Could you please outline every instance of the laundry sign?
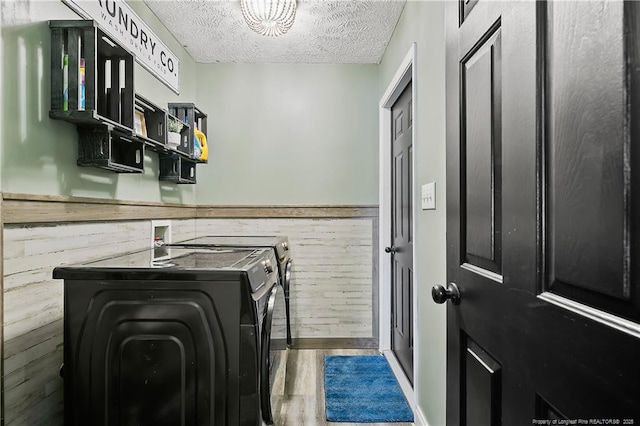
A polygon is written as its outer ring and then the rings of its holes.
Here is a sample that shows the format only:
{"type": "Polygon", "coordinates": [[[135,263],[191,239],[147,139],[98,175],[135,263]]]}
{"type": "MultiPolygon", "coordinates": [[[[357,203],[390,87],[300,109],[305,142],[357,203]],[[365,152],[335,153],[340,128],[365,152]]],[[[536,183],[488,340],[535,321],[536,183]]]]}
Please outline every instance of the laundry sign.
{"type": "Polygon", "coordinates": [[[139,16],[128,6],[124,0],[61,0],[85,18],[95,20],[102,30],[120,44],[132,52],[140,64],[175,92],[179,95],[179,60],[139,16]]]}

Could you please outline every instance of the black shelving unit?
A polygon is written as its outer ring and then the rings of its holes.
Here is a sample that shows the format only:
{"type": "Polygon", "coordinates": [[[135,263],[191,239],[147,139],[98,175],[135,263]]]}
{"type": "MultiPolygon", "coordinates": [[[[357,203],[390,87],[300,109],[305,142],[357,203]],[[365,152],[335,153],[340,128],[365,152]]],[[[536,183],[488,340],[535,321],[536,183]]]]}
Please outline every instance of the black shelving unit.
{"type": "Polygon", "coordinates": [[[52,36],[51,65],[51,104],[50,117],[80,124],[109,124],[124,131],[132,132],[133,120],[134,76],[134,56],[127,50],[120,46],[101,30],[93,20],[72,20],[70,21],[49,21],[52,36]],[[85,63],[85,106],[80,105],[80,70],[81,58],[85,63]],[[66,54],[68,58],[68,81],[66,86],[68,94],[68,106],[64,103],[65,92],[63,59],[66,54]]]}
{"type": "Polygon", "coordinates": [[[194,103],[168,103],[169,113],[190,125],[187,147],[182,143],[178,149],[186,154],[197,162],[206,163],[206,160],[195,159],[193,139],[194,141],[194,124],[202,133],[207,134],[207,114],[198,109],[194,103]]]}
{"type": "Polygon", "coordinates": [[[146,136],[136,134],[136,139],[146,144],[147,148],[158,153],[160,166],[159,171],[159,180],[183,184],[196,184],[195,169],[195,161],[189,158],[185,152],[178,149],[181,144],[185,147],[189,140],[190,126],[140,95],[135,94],[135,108],[144,114],[146,132],[146,136]],[[178,121],[182,126],[180,137],[180,144],[175,146],[168,143],[168,120],[178,121]]]}
{"type": "Polygon", "coordinates": [[[132,168],[132,163],[127,153],[143,152],[139,145],[132,140],[133,132],[134,84],[134,56],[127,50],[120,46],[101,30],[93,20],[71,20],[69,21],[50,21],[51,37],[51,108],[49,114],[51,118],[67,121],[78,125],[79,136],[78,143],[78,165],[98,167],[117,172],[142,172],[142,160],[132,168]],[[84,60],[84,106],[81,94],[82,83],[81,66],[84,60]]]}
{"type": "Polygon", "coordinates": [[[193,143],[192,139],[190,139],[191,129],[190,125],[171,114],[167,114],[167,123],[169,129],[169,122],[177,123],[181,126],[181,130],[179,134],[179,140],[178,144],[174,145],[169,142],[169,137],[172,132],[170,131],[167,132],[167,147],[171,150],[173,150],[189,158],[191,158],[188,152],[188,145],[193,143]]]}
{"type": "Polygon", "coordinates": [[[96,167],[120,173],[142,173],[144,170],[143,166],[144,158],[144,143],[132,137],[128,134],[124,134],[109,126],[84,126],[82,125],[77,127],[80,138],[77,165],[84,166],[96,167]]]}
{"type": "Polygon", "coordinates": [[[163,181],[167,181],[179,184],[196,184],[196,167],[197,161],[186,157],[175,152],[173,153],[159,155],[160,167],[159,180],[163,181]]]}
{"type": "Polygon", "coordinates": [[[167,150],[167,111],[155,105],[150,101],[138,94],[135,94],[134,108],[136,112],[140,112],[144,115],[146,136],[136,132],[136,138],[144,142],[149,149],[159,152],[163,152],[167,150]]]}
{"type": "Polygon", "coordinates": [[[134,91],[134,55],[111,38],[93,20],[55,20],[49,22],[51,33],[51,106],[49,116],[53,119],[63,120],[76,124],[79,132],[77,165],[100,168],[119,173],[143,173],[145,147],[158,153],[160,166],[159,180],[180,183],[196,183],[195,164],[204,161],[194,158],[194,125],[206,135],[207,115],[190,103],[169,103],[169,111],[156,105],[134,91]],[[182,125],[179,146],[168,144],[168,120],[178,120],[182,125]],[[135,131],[135,119],[136,111],[144,115],[145,135],[135,131]],[[84,74],[84,86],[82,82],[82,70],[84,74]],[[84,87],[84,102],[81,96],[84,87]]]}

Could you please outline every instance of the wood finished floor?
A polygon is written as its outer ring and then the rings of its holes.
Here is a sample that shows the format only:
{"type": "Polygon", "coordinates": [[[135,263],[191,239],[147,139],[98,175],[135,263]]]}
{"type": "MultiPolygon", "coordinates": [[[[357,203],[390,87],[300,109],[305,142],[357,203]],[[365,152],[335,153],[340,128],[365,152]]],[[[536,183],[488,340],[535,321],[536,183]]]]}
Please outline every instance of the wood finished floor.
{"type": "Polygon", "coordinates": [[[299,350],[291,349],[286,352],[286,360],[279,365],[273,388],[273,412],[276,426],[318,426],[322,425],[353,426],[359,425],[378,426],[386,425],[405,426],[413,425],[413,423],[342,423],[328,422],[325,420],[323,355],[378,355],[378,351],[372,350],[299,350]],[[282,373],[282,367],[286,367],[286,380],[282,373]]]}

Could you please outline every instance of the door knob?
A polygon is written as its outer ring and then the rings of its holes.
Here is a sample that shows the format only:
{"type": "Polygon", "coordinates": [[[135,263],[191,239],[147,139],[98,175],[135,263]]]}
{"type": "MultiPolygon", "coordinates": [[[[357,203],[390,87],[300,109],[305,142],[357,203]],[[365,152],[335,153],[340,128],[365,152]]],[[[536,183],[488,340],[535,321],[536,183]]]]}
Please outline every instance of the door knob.
{"type": "Polygon", "coordinates": [[[395,254],[397,252],[397,248],[396,246],[393,246],[389,247],[385,247],[385,252],[388,253],[395,254]]]}
{"type": "Polygon", "coordinates": [[[452,304],[457,305],[460,303],[461,295],[458,286],[454,283],[449,283],[445,289],[442,285],[437,285],[432,288],[432,297],[435,303],[440,304],[444,304],[447,300],[451,300],[452,304]]]}

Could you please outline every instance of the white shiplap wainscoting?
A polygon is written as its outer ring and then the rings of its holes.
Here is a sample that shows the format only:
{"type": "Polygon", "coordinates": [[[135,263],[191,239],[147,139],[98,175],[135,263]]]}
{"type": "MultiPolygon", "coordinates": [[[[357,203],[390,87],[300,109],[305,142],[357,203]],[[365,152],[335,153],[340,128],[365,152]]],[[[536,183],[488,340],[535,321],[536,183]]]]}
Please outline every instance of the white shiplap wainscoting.
{"type": "MultiPolygon", "coordinates": [[[[101,257],[146,247],[149,243],[151,222],[147,220],[135,221],[92,222],[51,225],[32,224],[24,225],[5,225],[3,242],[4,256],[4,426],[30,425],[54,426],[63,424],[63,384],[58,372],[63,358],[63,281],[51,279],[53,267],[65,264],[81,263],[101,257]]],[[[191,239],[195,234],[195,219],[172,220],[172,235],[191,239]]]]}
{"type": "MultiPolygon", "coordinates": [[[[377,347],[377,253],[378,211],[376,206],[264,207],[165,205],[161,203],[136,203],[107,200],[80,199],[72,197],[47,197],[18,194],[4,194],[2,217],[3,221],[4,331],[4,406],[4,426],[63,426],[63,384],[58,372],[63,360],[63,281],[52,279],[52,269],[59,265],[81,263],[106,256],[146,247],[150,239],[151,218],[171,219],[173,241],[208,235],[284,235],[288,237],[294,262],[291,295],[292,331],[296,347],[377,347]]],[[[274,337],[284,338],[284,317],[275,318],[274,337]]]]}
{"type": "MultiPolygon", "coordinates": [[[[291,294],[292,335],[295,341],[315,339],[319,342],[326,339],[373,339],[378,331],[374,332],[374,307],[373,238],[375,217],[357,218],[322,218],[318,219],[302,218],[274,219],[197,219],[197,235],[283,235],[288,236],[293,260],[291,294]]],[[[274,320],[276,325],[282,325],[282,318],[274,320]]],[[[276,336],[282,334],[275,329],[276,336]]]]}

